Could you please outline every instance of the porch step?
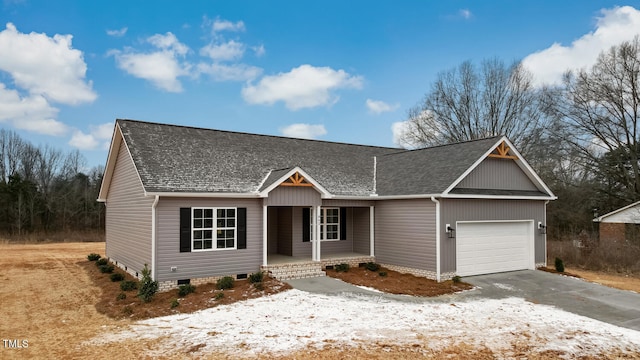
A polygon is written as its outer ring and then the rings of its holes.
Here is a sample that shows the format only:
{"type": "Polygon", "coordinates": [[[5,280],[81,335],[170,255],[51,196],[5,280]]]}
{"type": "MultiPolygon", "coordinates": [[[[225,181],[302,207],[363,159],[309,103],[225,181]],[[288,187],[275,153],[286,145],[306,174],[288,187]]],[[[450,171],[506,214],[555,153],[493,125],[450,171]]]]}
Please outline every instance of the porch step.
{"type": "Polygon", "coordinates": [[[302,263],[293,263],[262,266],[260,270],[267,272],[270,276],[279,280],[286,280],[306,278],[326,276],[326,272],[322,270],[321,264],[316,262],[306,262],[302,263]]]}

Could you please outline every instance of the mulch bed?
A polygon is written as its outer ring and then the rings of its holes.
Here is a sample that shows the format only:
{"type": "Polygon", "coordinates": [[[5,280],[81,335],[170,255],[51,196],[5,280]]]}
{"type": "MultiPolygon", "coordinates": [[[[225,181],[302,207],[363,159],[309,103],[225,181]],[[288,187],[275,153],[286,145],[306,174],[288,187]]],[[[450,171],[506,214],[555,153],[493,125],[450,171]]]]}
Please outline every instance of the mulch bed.
{"type": "Polygon", "coordinates": [[[335,270],[326,270],[327,275],[355,285],[370,287],[387,293],[408,295],[426,297],[430,297],[449,294],[474,288],[473,286],[464,282],[455,283],[450,280],[438,283],[439,282],[422,277],[415,276],[411,274],[405,274],[382,267],[376,271],[372,271],[368,270],[364,267],[351,268],[346,272],[338,272],[335,270]],[[386,273],[386,276],[380,276],[381,272],[386,273]]]}
{"type": "MultiPolygon", "coordinates": [[[[94,262],[86,260],[78,263],[85,270],[95,286],[101,290],[100,301],[95,305],[97,311],[112,318],[146,319],[156,317],[181,313],[190,313],[204,309],[282,292],[292,288],[288,285],[265,275],[261,286],[256,286],[247,280],[236,280],[232,289],[218,290],[215,283],[210,283],[196,286],[195,292],[182,297],[178,296],[178,289],[162,292],[158,292],[149,303],[144,303],[137,296],[137,290],[123,292],[120,288],[120,282],[112,282],[109,274],[101,273],[94,262]],[[180,304],[172,309],[171,303],[176,298],[180,304]],[[125,299],[119,299],[120,294],[126,295],[125,299]],[[216,295],[220,293],[224,295],[216,295]]],[[[122,273],[126,280],[137,280],[129,274],[116,267],[114,273],[122,273]]]]}

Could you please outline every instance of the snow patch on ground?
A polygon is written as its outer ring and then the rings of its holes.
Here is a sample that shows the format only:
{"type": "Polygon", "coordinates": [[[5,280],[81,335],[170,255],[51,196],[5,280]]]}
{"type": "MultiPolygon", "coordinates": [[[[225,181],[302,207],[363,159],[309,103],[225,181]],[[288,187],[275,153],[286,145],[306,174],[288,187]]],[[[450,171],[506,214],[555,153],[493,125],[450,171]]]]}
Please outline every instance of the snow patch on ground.
{"type": "Polygon", "coordinates": [[[515,288],[511,285],[499,283],[493,283],[492,285],[500,289],[510,291],[515,291],[515,288]]]}
{"type": "Polygon", "coordinates": [[[495,352],[508,354],[512,344],[527,342],[533,351],[555,350],[564,352],[569,357],[594,354],[615,349],[640,352],[640,332],[618,327],[592,319],[572,314],[549,306],[530,303],[520,298],[470,300],[451,303],[415,303],[390,300],[381,297],[347,294],[336,296],[312,294],[294,289],[278,294],[208,309],[191,314],[181,314],[140,321],[118,333],[103,335],[92,340],[93,344],[105,344],[133,338],[156,339],[166,337],[158,346],[156,355],[183,350],[198,345],[201,353],[228,348],[230,355],[251,355],[269,353],[281,354],[310,347],[322,348],[326,342],[346,345],[371,343],[378,341],[399,344],[422,343],[436,349],[463,342],[486,347],[495,352]]]}
{"type": "Polygon", "coordinates": [[[361,289],[362,289],[373,292],[378,293],[384,293],[384,292],[374,288],[365,286],[357,285],[353,285],[355,286],[361,289]]]}

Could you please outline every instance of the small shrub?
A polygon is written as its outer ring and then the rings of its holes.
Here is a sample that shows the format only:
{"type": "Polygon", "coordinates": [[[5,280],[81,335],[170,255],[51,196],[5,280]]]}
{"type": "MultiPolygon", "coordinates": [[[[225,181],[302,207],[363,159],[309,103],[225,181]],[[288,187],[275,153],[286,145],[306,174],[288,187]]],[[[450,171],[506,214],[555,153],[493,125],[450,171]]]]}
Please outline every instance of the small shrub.
{"type": "Polygon", "coordinates": [[[217,280],[217,288],[223,290],[233,288],[235,280],[230,276],[226,276],[217,280]]]}
{"type": "Polygon", "coordinates": [[[142,270],[142,277],[138,291],[138,297],[144,302],[150,302],[158,290],[158,282],[152,280],[151,275],[151,270],[149,269],[147,263],[142,270]]]}
{"type": "Polygon", "coordinates": [[[182,284],[184,285],[180,285],[178,289],[178,296],[183,297],[191,293],[195,292],[196,287],[194,285],[188,284],[182,284]]]}
{"type": "Polygon", "coordinates": [[[263,272],[256,272],[258,273],[254,273],[250,274],[249,278],[249,282],[253,284],[262,282],[264,278],[264,276],[263,272]]]}
{"type": "Polygon", "coordinates": [[[335,270],[338,272],[348,272],[350,267],[349,264],[345,263],[340,263],[342,264],[335,265],[335,270]]]}
{"type": "Polygon", "coordinates": [[[457,276],[453,276],[452,279],[453,283],[460,283],[462,278],[461,277],[456,275],[457,276]]]}
{"type": "Polygon", "coordinates": [[[116,298],[118,299],[116,300],[122,300],[126,299],[126,294],[122,292],[118,294],[116,298]]]}
{"type": "Polygon", "coordinates": [[[563,262],[560,258],[555,258],[555,267],[556,271],[560,272],[564,272],[565,268],[563,262]]]}
{"type": "Polygon", "coordinates": [[[172,309],[178,306],[179,306],[179,302],[178,299],[175,298],[171,300],[170,305],[170,306],[172,309]]]}
{"type": "Polygon", "coordinates": [[[120,273],[113,273],[112,275],[111,273],[110,279],[112,282],[116,282],[124,280],[124,275],[120,273]]]}
{"type": "Polygon", "coordinates": [[[96,261],[100,259],[101,257],[100,255],[95,253],[92,253],[88,255],[87,258],[89,261],[96,261]]]}
{"type": "Polygon", "coordinates": [[[365,264],[365,268],[370,271],[375,272],[379,270],[381,266],[376,263],[372,262],[369,262],[365,264]]]}
{"type": "Polygon", "coordinates": [[[101,258],[96,261],[96,266],[100,266],[107,265],[108,263],[108,259],[106,258],[101,258]]]}
{"type": "Polygon", "coordinates": [[[264,289],[264,287],[262,282],[255,282],[257,283],[253,283],[254,288],[259,291],[265,290],[264,289]]]}
{"type": "Polygon", "coordinates": [[[381,271],[380,273],[379,271],[379,276],[382,277],[386,277],[388,275],[386,271],[381,271]]]}
{"type": "Polygon", "coordinates": [[[111,274],[114,270],[114,266],[110,265],[103,265],[99,266],[100,273],[106,273],[111,274]]]}
{"type": "Polygon", "coordinates": [[[220,300],[220,299],[224,298],[224,293],[222,292],[218,292],[220,293],[216,293],[215,298],[216,300],[220,300]]]}
{"type": "Polygon", "coordinates": [[[129,291],[137,289],[137,282],[135,281],[128,280],[120,283],[120,289],[123,291],[129,291]]]}
{"type": "Polygon", "coordinates": [[[125,315],[129,316],[133,314],[133,309],[128,305],[124,307],[123,307],[122,311],[124,315],[125,315]]]}

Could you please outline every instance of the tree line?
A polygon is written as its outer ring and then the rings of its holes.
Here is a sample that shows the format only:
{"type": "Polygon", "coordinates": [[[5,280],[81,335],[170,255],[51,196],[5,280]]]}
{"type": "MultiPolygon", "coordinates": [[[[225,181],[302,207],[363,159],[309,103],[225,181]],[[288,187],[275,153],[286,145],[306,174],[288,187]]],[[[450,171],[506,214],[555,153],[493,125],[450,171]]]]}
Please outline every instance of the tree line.
{"type": "Polygon", "coordinates": [[[534,76],[518,61],[508,65],[498,59],[484,60],[479,67],[468,61],[454,68],[439,73],[423,100],[408,111],[408,117],[402,139],[406,146],[416,148],[502,135],[508,136],[559,199],[548,205],[548,223],[551,236],[558,238],[594,229],[593,218],[640,199],[640,38],[616,45],[601,53],[592,68],[567,70],[560,84],[535,86],[534,76]]]}
{"type": "Polygon", "coordinates": [[[86,168],[86,159],[76,150],[66,154],[47,145],[35,146],[12,131],[0,129],[0,234],[15,236],[36,232],[79,231],[104,229],[104,205],[96,201],[102,180],[103,167],[86,168]]]}

